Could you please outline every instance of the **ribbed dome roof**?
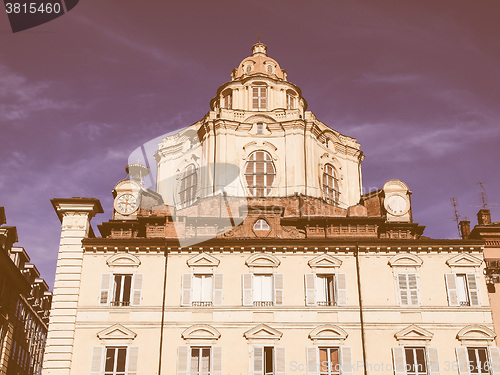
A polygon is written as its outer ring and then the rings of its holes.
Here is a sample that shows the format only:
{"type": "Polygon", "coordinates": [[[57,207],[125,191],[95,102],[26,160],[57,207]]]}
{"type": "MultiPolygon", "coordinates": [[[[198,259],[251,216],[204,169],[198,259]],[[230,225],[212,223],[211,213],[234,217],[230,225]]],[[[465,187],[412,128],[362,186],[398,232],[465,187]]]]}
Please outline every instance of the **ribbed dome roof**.
{"type": "Polygon", "coordinates": [[[267,55],[267,46],[259,42],[252,46],[252,55],[244,59],[233,73],[233,79],[237,79],[246,76],[250,76],[256,74],[264,74],[279,79],[286,80],[286,71],[281,69],[277,61],[268,56],[267,55]]]}

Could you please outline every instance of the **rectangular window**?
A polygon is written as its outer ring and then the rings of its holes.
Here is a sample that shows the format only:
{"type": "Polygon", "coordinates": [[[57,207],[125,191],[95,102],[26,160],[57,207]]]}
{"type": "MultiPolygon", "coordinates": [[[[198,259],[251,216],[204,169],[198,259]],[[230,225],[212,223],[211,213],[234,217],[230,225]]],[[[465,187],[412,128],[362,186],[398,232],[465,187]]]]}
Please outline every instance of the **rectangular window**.
{"type": "Polygon", "coordinates": [[[265,110],[267,106],[267,87],[265,86],[254,86],[252,87],[253,109],[265,110]]]}
{"type": "Polygon", "coordinates": [[[190,370],[191,368],[190,375],[209,375],[211,366],[211,347],[191,347],[191,357],[190,370]]]}
{"type": "Polygon", "coordinates": [[[127,354],[127,347],[106,347],[105,370],[104,375],[124,375],[126,374],[125,370],[127,354]]]}
{"type": "Polygon", "coordinates": [[[487,349],[483,347],[468,347],[467,352],[469,363],[469,367],[471,374],[482,374],[484,375],[489,374],[489,369],[492,365],[488,363],[487,349]]]}
{"type": "Polygon", "coordinates": [[[272,275],[253,275],[253,306],[273,306],[273,280],[272,275]]]}
{"type": "Polygon", "coordinates": [[[315,280],[315,289],[316,299],[317,305],[322,306],[335,306],[335,282],[334,275],[318,275],[315,280]]]}
{"type": "Polygon", "coordinates": [[[232,95],[230,94],[226,94],[223,98],[223,108],[227,109],[231,109],[232,107],[232,95]]]}
{"type": "Polygon", "coordinates": [[[287,109],[295,109],[296,105],[295,106],[296,98],[291,94],[287,94],[287,109]]]}
{"type": "Polygon", "coordinates": [[[405,347],[404,351],[405,355],[406,371],[407,375],[427,375],[426,356],[425,347],[405,347]]]}
{"type": "Polygon", "coordinates": [[[192,306],[212,306],[213,290],[213,276],[210,274],[199,274],[193,276],[193,285],[192,306]]]}
{"type": "Polygon", "coordinates": [[[468,289],[467,283],[467,279],[465,274],[457,274],[456,277],[457,295],[459,303],[462,306],[470,306],[468,289]]]}
{"type": "Polygon", "coordinates": [[[263,123],[257,123],[256,126],[256,133],[259,134],[263,134],[263,123]]]}
{"type": "Polygon", "coordinates": [[[272,347],[264,347],[264,374],[267,375],[273,375],[274,373],[274,348],[272,347]]]}
{"type": "Polygon", "coordinates": [[[132,282],[132,275],[114,275],[113,299],[110,304],[113,306],[129,306],[130,302],[132,282]]]}
{"type": "Polygon", "coordinates": [[[339,348],[323,347],[318,348],[319,352],[320,375],[337,375],[340,373],[339,358],[339,348]]]}

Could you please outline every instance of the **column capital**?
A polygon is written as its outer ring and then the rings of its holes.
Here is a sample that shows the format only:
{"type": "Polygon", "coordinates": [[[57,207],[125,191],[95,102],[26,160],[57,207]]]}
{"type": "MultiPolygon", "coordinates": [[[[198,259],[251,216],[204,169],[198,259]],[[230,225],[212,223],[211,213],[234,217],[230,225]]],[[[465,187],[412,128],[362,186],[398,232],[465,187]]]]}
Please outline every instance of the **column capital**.
{"type": "Polygon", "coordinates": [[[96,198],[90,198],[75,197],[71,198],[54,198],[50,200],[58,216],[60,221],[62,222],[64,215],[68,213],[88,213],[89,217],[88,218],[89,220],[97,214],[104,212],[101,205],[100,201],[96,198]]]}

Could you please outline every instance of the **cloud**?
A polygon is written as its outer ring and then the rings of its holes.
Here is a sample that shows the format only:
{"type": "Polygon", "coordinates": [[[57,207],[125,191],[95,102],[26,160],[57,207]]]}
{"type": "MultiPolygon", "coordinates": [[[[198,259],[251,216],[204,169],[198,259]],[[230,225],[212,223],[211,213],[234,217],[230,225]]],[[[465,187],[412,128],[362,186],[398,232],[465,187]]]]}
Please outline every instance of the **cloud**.
{"type": "Polygon", "coordinates": [[[49,97],[48,94],[51,88],[51,83],[42,81],[34,82],[29,81],[28,78],[9,69],[7,66],[0,64],[0,120],[5,120],[9,121],[23,119],[29,117],[32,113],[55,110],[59,110],[77,107],[74,103],[68,100],[62,100],[49,97]]]}

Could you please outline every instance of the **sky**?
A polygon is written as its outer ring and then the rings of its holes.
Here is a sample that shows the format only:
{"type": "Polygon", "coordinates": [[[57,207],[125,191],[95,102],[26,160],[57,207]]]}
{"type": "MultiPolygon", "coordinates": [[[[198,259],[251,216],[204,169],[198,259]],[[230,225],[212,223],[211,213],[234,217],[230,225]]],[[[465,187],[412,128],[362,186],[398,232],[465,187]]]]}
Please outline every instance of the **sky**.
{"type": "Polygon", "coordinates": [[[51,287],[54,279],[61,226],[49,200],[56,197],[97,197],[106,211],[92,220],[93,227],[112,218],[112,187],[124,177],[129,154],[137,147],[161,135],[192,124],[205,115],[218,87],[229,80],[231,71],[249,54],[259,32],[269,54],[288,72],[288,80],[298,85],[317,119],[342,133],[357,138],[366,157],[362,164],[364,189],[381,188],[388,179],[401,179],[411,188],[414,221],[426,226],[424,235],[435,238],[458,238],[451,200],[455,196],[461,218],[469,217],[474,225],[481,205],[479,181],[483,181],[494,221],[500,221],[500,77],[500,1],[425,0],[245,1],[177,1],[83,0],[65,16],[35,28],[13,34],[2,6],[0,16],[0,205],[5,207],[7,224],[18,228],[19,246],[24,247],[51,287]]]}

